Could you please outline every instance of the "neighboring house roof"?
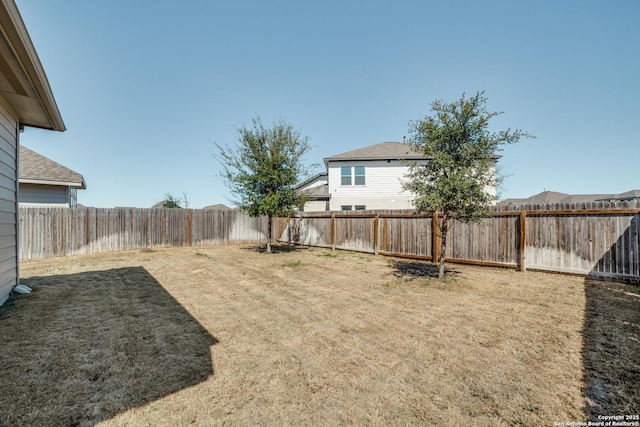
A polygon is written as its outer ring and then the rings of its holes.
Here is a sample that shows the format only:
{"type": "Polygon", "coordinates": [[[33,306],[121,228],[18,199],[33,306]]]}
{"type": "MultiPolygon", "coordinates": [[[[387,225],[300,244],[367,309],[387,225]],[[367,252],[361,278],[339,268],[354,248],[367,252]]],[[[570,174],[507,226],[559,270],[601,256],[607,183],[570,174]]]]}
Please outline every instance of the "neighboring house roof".
{"type": "Polygon", "coordinates": [[[329,188],[328,184],[322,184],[318,186],[314,187],[308,189],[303,191],[309,200],[329,200],[329,188]]]}
{"type": "Polygon", "coordinates": [[[640,200],[640,190],[637,189],[635,190],[628,191],[623,193],[610,195],[611,196],[605,199],[608,200],[640,200]]]}
{"type": "Polygon", "coordinates": [[[86,189],[86,184],[82,175],[26,147],[21,145],[19,149],[19,182],[23,183],[53,185],[60,185],[82,189],[86,189]]]}
{"type": "Polygon", "coordinates": [[[325,172],[321,172],[313,176],[298,184],[295,188],[298,189],[306,186],[316,181],[324,180],[324,181],[328,180],[325,178],[329,175],[328,174],[325,170],[325,172]]]}
{"type": "Polygon", "coordinates": [[[203,207],[202,209],[211,210],[231,210],[233,209],[223,204],[214,204],[216,205],[211,205],[203,207]]]}
{"type": "Polygon", "coordinates": [[[330,161],[357,160],[422,160],[430,158],[412,149],[410,145],[406,143],[396,142],[384,142],[378,144],[343,153],[328,157],[324,159],[325,165],[330,161]]]}
{"type": "Polygon", "coordinates": [[[46,75],[18,9],[13,0],[0,0],[0,58],[4,59],[0,63],[0,91],[13,111],[18,115],[20,125],[62,131],[66,129],[56,103],[46,75]]]}
{"type": "Polygon", "coordinates": [[[575,203],[584,203],[600,201],[635,200],[640,200],[640,190],[633,190],[619,194],[575,194],[573,195],[564,193],[549,191],[545,191],[528,198],[518,198],[506,199],[500,202],[499,205],[506,205],[510,204],[515,205],[531,204],[529,205],[544,204],[575,203]]]}
{"type": "Polygon", "coordinates": [[[311,200],[329,200],[328,177],[328,172],[321,172],[311,177],[297,185],[295,189],[302,193],[303,193],[311,200]]]}
{"type": "Polygon", "coordinates": [[[533,196],[528,199],[527,203],[538,204],[560,203],[563,199],[569,196],[568,194],[558,192],[550,191],[544,191],[540,193],[533,196]]]}

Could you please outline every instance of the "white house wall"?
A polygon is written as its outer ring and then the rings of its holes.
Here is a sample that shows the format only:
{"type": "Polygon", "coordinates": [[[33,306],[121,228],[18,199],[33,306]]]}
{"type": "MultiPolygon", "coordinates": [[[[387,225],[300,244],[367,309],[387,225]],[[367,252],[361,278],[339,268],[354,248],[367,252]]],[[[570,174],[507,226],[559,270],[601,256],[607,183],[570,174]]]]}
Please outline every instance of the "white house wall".
{"type": "Polygon", "coordinates": [[[5,302],[12,288],[17,284],[18,270],[17,229],[17,194],[18,142],[18,119],[4,103],[4,99],[0,98],[0,305],[5,302]]]}
{"type": "Polygon", "coordinates": [[[298,189],[301,191],[307,191],[327,184],[327,177],[325,176],[320,176],[303,186],[298,189]]]}
{"type": "Polygon", "coordinates": [[[413,197],[410,192],[402,190],[402,183],[409,169],[408,165],[392,160],[378,160],[374,161],[331,161],[328,166],[328,177],[330,193],[330,210],[341,210],[342,205],[363,205],[368,209],[413,209],[413,197]],[[341,166],[365,166],[365,185],[341,185],[341,166]]]}
{"type": "Polygon", "coordinates": [[[326,200],[312,200],[307,202],[306,202],[303,209],[304,212],[310,212],[327,211],[328,209],[328,201],[326,200]]]}

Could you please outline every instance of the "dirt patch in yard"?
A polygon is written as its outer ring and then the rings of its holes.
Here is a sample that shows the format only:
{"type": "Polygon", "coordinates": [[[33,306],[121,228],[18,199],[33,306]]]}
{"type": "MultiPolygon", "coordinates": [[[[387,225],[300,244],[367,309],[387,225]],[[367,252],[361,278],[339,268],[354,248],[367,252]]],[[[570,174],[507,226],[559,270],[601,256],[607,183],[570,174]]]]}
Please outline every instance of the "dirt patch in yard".
{"type": "Polygon", "coordinates": [[[611,395],[637,373],[638,347],[626,347],[628,361],[612,362],[603,346],[591,339],[605,330],[612,335],[621,323],[628,339],[638,338],[637,300],[632,295],[637,289],[587,282],[578,277],[517,272],[509,270],[449,265],[450,277],[441,281],[433,278],[433,266],[426,263],[319,249],[282,250],[270,255],[245,245],[172,249],[92,255],[25,262],[21,266],[22,282],[36,289],[32,295],[15,297],[0,309],[0,425],[167,425],[552,425],[556,422],[586,421],[589,411],[610,414],[638,410],[638,391],[632,387],[623,388],[624,400],[611,395]],[[624,299],[630,310],[608,310],[605,317],[596,302],[614,297],[624,299]]]}

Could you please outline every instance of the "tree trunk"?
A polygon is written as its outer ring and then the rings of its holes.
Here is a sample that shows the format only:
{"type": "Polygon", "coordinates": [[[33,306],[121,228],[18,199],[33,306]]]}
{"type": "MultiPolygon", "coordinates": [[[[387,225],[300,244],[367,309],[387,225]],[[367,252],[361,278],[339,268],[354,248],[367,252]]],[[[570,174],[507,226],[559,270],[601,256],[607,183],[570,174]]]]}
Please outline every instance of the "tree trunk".
{"type": "Polygon", "coordinates": [[[438,278],[441,279],[445,276],[445,259],[446,255],[447,241],[449,225],[449,221],[448,217],[444,214],[442,221],[440,229],[441,237],[441,244],[439,260],[439,267],[438,278]]]}
{"type": "Polygon", "coordinates": [[[271,216],[268,216],[267,238],[267,240],[266,253],[272,253],[271,241],[272,233],[272,220],[271,216]]]}

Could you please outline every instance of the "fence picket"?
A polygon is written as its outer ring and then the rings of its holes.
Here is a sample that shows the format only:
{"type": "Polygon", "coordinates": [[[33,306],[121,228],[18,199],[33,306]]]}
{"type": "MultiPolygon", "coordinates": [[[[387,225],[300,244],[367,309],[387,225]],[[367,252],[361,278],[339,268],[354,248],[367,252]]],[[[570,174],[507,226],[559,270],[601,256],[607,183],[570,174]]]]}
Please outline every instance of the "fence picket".
{"type": "MultiPolygon", "coordinates": [[[[466,224],[454,221],[450,230],[447,258],[451,261],[536,270],[564,272],[640,280],[640,202],[546,205],[499,208],[480,223],[466,224]]],[[[19,235],[20,260],[58,256],[139,249],[151,247],[216,245],[234,243],[265,243],[267,223],[266,217],[253,218],[238,210],[143,209],[133,208],[30,208],[20,208],[19,235]]],[[[437,258],[439,247],[437,215],[415,215],[405,212],[366,211],[354,212],[303,213],[301,217],[273,219],[276,240],[290,243],[427,259],[437,258]]]]}

